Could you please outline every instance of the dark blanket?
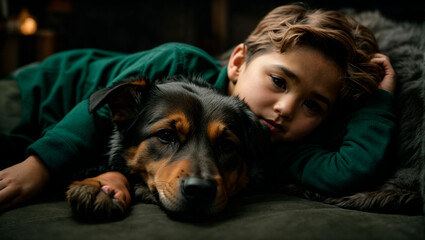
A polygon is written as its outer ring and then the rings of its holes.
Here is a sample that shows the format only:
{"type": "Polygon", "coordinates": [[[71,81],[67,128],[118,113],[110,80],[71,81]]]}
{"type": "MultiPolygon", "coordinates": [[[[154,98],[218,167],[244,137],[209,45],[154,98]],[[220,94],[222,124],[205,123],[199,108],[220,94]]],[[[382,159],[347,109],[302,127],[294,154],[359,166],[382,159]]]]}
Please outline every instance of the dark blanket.
{"type": "Polygon", "coordinates": [[[397,75],[397,84],[395,96],[395,104],[398,127],[394,152],[397,170],[393,173],[391,178],[386,182],[400,188],[423,193],[421,198],[425,199],[425,107],[425,22],[421,24],[417,24],[406,22],[395,22],[383,17],[377,12],[366,12],[355,15],[359,22],[368,27],[373,31],[380,47],[381,51],[389,57],[397,75]]]}

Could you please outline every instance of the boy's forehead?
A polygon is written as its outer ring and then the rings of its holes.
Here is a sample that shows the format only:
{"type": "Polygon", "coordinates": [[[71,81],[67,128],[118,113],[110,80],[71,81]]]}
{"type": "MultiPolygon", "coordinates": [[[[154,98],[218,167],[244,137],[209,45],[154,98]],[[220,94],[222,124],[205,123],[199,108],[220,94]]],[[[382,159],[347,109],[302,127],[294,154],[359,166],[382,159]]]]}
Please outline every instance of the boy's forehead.
{"type": "Polygon", "coordinates": [[[341,68],[328,56],[321,51],[314,48],[308,47],[295,47],[283,52],[269,52],[262,55],[257,58],[262,59],[262,64],[266,64],[268,66],[273,67],[289,75],[289,77],[300,78],[304,75],[320,73],[319,76],[328,76],[340,79],[343,74],[341,68]]]}

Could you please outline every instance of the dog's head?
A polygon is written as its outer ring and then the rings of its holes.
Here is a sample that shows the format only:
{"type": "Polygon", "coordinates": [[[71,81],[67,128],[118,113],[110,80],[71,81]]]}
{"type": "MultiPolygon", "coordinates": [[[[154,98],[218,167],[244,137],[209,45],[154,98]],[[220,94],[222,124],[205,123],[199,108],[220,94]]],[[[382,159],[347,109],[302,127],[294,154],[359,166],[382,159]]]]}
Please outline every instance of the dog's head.
{"type": "Polygon", "coordinates": [[[221,95],[209,85],[198,80],[191,80],[181,77],[173,77],[153,85],[144,79],[140,79],[123,82],[112,87],[101,90],[92,95],[90,101],[90,111],[94,111],[108,103],[117,130],[112,139],[111,162],[124,161],[131,174],[140,176],[152,194],[156,195],[157,203],[167,211],[178,215],[195,216],[214,214],[222,210],[226,205],[228,197],[246,187],[248,183],[258,179],[261,166],[262,147],[267,133],[245,103],[235,97],[221,95]]]}

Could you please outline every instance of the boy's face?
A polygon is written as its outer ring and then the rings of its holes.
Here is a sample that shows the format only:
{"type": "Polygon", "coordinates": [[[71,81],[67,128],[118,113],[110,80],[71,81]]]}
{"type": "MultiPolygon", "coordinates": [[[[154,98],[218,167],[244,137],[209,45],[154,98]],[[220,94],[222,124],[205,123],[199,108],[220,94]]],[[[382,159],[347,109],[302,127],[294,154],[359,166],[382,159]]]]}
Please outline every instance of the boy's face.
{"type": "Polygon", "coordinates": [[[319,51],[308,47],[298,47],[282,53],[272,52],[260,55],[252,59],[247,66],[244,56],[243,45],[241,44],[234,51],[230,59],[228,67],[229,85],[229,95],[235,95],[246,101],[254,113],[259,117],[260,121],[270,129],[272,141],[292,141],[302,139],[314,130],[329,114],[336,100],[341,87],[341,73],[335,64],[319,51]]]}

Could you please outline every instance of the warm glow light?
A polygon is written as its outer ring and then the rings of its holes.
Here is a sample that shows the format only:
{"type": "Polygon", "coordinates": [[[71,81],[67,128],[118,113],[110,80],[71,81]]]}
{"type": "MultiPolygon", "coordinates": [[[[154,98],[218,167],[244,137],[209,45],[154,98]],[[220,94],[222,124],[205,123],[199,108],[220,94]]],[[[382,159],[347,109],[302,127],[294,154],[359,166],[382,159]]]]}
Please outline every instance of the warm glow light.
{"type": "Polygon", "coordinates": [[[37,24],[36,20],[32,17],[28,10],[29,9],[22,9],[22,10],[19,15],[18,21],[20,26],[19,27],[20,32],[25,35],[31,35],[36,33],[37,29],[37,24]]]}
{"type": "Polygon", "coordinates": [[[36,33],[37,29],[37,23],[33,18],[29,17],[27,17],[21,24],[20,29],[21,33],[25,35],[31,35],[36,33]]]}

